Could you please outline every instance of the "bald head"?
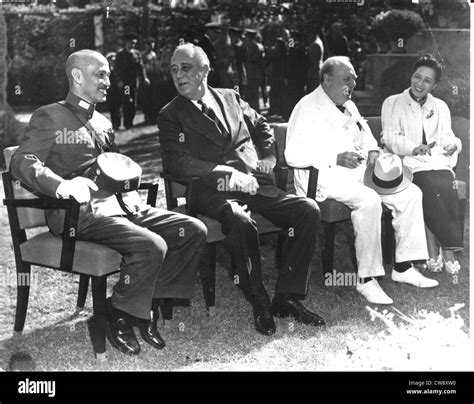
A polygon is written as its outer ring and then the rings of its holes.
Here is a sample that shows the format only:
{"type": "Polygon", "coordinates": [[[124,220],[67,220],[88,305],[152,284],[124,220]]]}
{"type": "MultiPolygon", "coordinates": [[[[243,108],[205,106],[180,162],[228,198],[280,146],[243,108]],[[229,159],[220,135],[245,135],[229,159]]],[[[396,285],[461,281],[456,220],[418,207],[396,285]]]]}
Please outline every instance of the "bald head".
{"type": "Polygon", "coordinates": [[[90,102],[104,102],[106,99],[106,92],[110,84],[109,77],[110,73],[109,62],[103,55],[96,51],[84,49],[71,54],[66,61],[66,73],[69,83],[70,91],[90,102]]]}
{"type": "Polygon", "coordinates": [[[326,93],[332,101],[338,105],[341,105],[351,98],[352,92],[355,88],[357,76],[349,58],[342,56],[335,56],[327,59],[323,64],[320,70],[320,79],[321,85],[326,93]]]}
{"type": "Polygon", "coordinates": [[[334,56],[329,58],[325,61],[321,67],[320,72],[320,82],[323,83],[325,79],[325,74],[329,75],[333,75],[336,69],[345,66],[352,67],[352,65],[349,58],[345,56],[334,56]]]}
{"type": "Polygon", "coordinates": [[[74,68],[76,68],[82,71],[86,70],[88,66],[98,64],[105,61],[107,63],[107,59],[101,54],[99,52],[88,49],[84,49],[73,53],[69,56],[66,62],[66,74],[69,82],[70,88],[72,83],[72,72],[74,68]]]}

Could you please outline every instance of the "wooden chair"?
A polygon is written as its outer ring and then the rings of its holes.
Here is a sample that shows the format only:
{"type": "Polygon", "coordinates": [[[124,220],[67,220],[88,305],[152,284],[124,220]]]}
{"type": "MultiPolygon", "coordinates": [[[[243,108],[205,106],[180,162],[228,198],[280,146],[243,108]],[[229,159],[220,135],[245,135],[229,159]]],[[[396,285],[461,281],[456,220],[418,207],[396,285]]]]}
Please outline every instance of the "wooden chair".
{"type": "MultiPolygon", "coordinates": [[[[180,213],[189,215],[197,218],[205,224],[208,231],[207,241],[203,258],[203,262],[200,269],[200,275],[206,307],[210,316],[215,316],[215,289],[216,267],[216,250],[217,244],[224,240],[225,236],[222,232],[221,223],[214,219],[197,213],[197,206],[200,178],[196,177],[188,179],[177,178],[165,173],[161,173],[163,180],[164,178],[167,205],[167,209],[180,213]],[[186,202],[179,204],[179,198],[186,202]]],[[[281,260],[281,255],[283,240],[282,229],[276,226],[260,214],[252,212],[251,217],[256,223],[258,229],[259,235],[265,235],[278,234],[276,253],[276,266],[279,267],[281,260]]],[[[233,261],[231,264],[234,267],[233,261]]]]}
{"type": "MultiPolygon", "coordinates": [[[[4,148],[7,171],[2,173],[5,192],[4,204],[7,208],[13,244],[17,274],[17,300],[14,331],[19,333],[23,332],[27,311],[30,287],[31,265],[51,268],[80,276],[77,310],[83,310],[87,294],[89,280],[92,279],[93,316],[88,325],[93,348],[97,359],[106,360],[106,293],[107,277],[119,271],[119,267],[122,257],[117,251],[100,244],[76,240],[78,218],[80,205],[73,199],[58,199],[30,192],[19,181],[14,179],[8,170],[11,158],[17,147],[4,148]],[[55,236],[47,230],[28,238],[26,230],[46,226],[44,211],[48,209],[65,209],[64,230],[62,236],[55,236]]],[[[154,207],[156,203],[158,184],[142,183],[139,188],[148,191],[147,203],[154,207]]]]}

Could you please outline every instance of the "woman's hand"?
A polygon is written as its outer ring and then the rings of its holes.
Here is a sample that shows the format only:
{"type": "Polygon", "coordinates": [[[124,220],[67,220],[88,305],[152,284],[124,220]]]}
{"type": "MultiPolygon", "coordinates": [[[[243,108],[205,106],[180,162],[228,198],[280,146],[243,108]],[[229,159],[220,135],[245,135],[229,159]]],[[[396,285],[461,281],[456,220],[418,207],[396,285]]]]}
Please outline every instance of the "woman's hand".
{"type": "Polygon", "coordinates": [[[457,145],[454,143],[443,146],[443,150],[446,151],[443,153],[447,156],[451,156],[457,149],[457,145]]]}

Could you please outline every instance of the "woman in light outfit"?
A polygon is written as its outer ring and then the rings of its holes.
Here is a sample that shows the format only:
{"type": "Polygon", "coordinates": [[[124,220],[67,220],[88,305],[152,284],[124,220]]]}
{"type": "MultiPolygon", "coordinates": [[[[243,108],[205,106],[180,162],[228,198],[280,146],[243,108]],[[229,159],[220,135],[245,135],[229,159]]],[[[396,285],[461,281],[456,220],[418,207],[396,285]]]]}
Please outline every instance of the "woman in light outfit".
{"type": "Polygon", "coordinates": [[[450,273],[458,273],[461,265],[455,259],[454,252],[463,249],[458,197],[454,184],[455,175],[453,169],[457,162],[458,155],[462,148],[461,140],[455,136],[451,128],[451,119],[450,112],[446,103],[430,94],[439,82],[442,70],[440,63],[430,55],[424,55],[415,64],[410,87],[402,93],[388,97],[384,102],[382,108],[382,140],[388,150],[402,157],[404,163],[414,174],[413,182],[423,191],[423,205],[430,259],[427,264],[429,269],[436,272],[441,271],[444,262],[445,270],[450,273]],[[441,247],[438,251],[438,243],[441,247]]]}

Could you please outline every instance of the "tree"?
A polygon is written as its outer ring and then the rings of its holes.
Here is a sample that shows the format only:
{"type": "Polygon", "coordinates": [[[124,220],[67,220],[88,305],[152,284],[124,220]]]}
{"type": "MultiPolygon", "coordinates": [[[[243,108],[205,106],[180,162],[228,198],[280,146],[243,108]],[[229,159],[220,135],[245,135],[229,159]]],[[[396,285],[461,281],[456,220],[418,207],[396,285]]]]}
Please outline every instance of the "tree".
{"type": "MultiPolygon", "coordinates": [[[[7,82],[7,34],[5,17],[2,9],[0,6],[0,151],[5,147],[10,146],[18,143],[17,137],[23,129],[23,125],[16,120],[13,112],[7,102],[7,94],[6,90],[7,82]]],[[[3,153],[0,153],[0,166],[4,166],[3,153]]]]}

